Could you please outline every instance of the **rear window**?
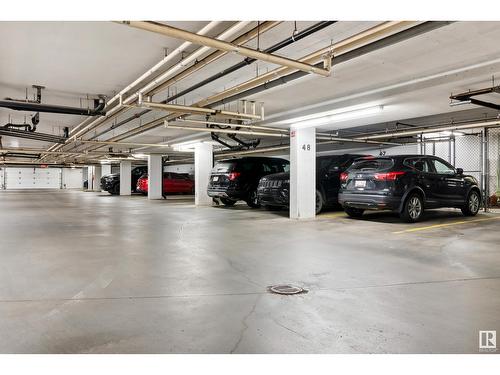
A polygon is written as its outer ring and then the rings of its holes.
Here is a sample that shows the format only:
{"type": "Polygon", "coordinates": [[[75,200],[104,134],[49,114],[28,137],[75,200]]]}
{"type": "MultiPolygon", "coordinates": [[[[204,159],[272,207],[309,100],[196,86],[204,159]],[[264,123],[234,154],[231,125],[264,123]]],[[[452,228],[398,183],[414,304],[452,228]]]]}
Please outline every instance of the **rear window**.
{"type": "Polygon", "coordinates": [[[355,161],[352,165],[348,170],[350,171],[365,172],[374,172],[386,170],[391,168],[394,164],[393,159],[387,158],[378,158],[376,159],[364,159],[355,161]]]}
{"type": "Polygon", "coordinates": [[[237,162],[217,162],[213,168],[212,171],[212,173],[224,173],[231,172],[234,170],[236,163],[237,162]]]}

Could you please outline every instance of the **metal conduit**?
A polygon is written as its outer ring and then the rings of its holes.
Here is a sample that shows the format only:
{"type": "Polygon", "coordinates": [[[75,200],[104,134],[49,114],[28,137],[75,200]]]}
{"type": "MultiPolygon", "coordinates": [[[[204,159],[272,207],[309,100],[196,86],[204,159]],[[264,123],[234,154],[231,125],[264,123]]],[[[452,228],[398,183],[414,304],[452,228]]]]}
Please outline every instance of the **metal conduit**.
{"type": "MultiPolygon", "coordinates": [[[[256,59],[246,58],[243,61],[221,71],[209,77],[162,101],[160,103],[165,104],[173,101],[183,96],[216,80],[228,75],[249,65],[256,61],[256,59]]],[[[285,39],[263,50],[266,53],[271,53],[275,52],[323,29],[337,22],[338,21],[322,21],[311,26],[305,29],[293,36],[285,39]]],[[[150,112],[152,110],[146,109],[127,118],[107,129],[93,136],[89,139],[94,139],[102,135],[150,112]]],[[[153,90],[153,94],[154,94],[165,88],[162,83],[157,89],[153,90]]]]}
{"type": "MultiPolygon", "coordinates": [[[[431,21],[420,24],[383,38],[346,52],[332,59],[332,64],[335,65],[369,53],[382,48],[393,45],[400,42],[453,23],[448,21],[431,21]]],[[[220,100],[216,102],[210,103],[210,106],[216,106],[221,105],[256,94],[261,92],[281,85],[302,77],[307,74],[300,71],[279,78],[275,80],[220,100]]],[[[116,137],[116,140],[120,140],[146,132],[163,124],[163,120],[168,120],[170,116],[165,116],[149,123],[140,128],[137,128],[116,137]]]]}

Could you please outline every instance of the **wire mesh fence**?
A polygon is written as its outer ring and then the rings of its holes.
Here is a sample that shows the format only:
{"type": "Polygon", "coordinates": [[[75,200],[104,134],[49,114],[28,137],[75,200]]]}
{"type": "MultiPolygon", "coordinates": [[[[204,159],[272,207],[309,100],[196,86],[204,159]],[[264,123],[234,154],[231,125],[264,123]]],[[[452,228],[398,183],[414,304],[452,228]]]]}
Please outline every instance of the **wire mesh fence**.
{"type": "Polygon", "coordinates": [[[487,143],[486,172],[487,187],[486,191],[487,195],[487,199],[486,199],[488,207],[493,208],[500,208],[500,128],[493,128],[487,130],[487,143]]]}

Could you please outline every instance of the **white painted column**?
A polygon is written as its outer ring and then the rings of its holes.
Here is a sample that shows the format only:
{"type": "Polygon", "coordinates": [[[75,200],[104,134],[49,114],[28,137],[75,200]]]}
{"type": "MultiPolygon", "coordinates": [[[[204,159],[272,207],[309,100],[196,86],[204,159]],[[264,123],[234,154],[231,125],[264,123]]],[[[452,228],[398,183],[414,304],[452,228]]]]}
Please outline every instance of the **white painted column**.
{"type": "Polygon", "coordinates": [[[94,190],[94,181],[95,167],[89,165],[87,168],[87,190],[92,191],[94,190]]]}
{"type": "Polygon", "coordinates": [[[290,219],[307,219],[315,217],[315,202],[316,180],[316,129],[311,127],[302,129],[292,127],[290,137],[290,219]]]}
{"type": "Polygon", "coordinates": [[[200,142],[195,145],[195,205],[212,205],[212,198],[208,196],[207,191],[211,170],[213,166],[213,148],[212,144],[200,142]]]}
{"type": "Polygon", "coordinates": [[[101,166],[95,166],[94,169],[94,183],[93,190],[96,191],[101,191],[100,181],[102,176],[102,170],[101,166]]]}
{"type": "Polygon", "coordinates": [[[112,168],[111,164],[102,164],[101,169],[101,175],[103,176],[111,174],[111,168],[112,168]]]}
{"type": "Polygon", "coordinates": [[[120,164],[120,195],[131,195],[131,161],[121,161],[120,164]]]}
{"type": "Polygon", "coordinates": [[[157,154],[148,155],[148,199],[153,200],[158,199],[162,199],[162,181],[163,177],[162,164],[162,156],[157,154]]]}

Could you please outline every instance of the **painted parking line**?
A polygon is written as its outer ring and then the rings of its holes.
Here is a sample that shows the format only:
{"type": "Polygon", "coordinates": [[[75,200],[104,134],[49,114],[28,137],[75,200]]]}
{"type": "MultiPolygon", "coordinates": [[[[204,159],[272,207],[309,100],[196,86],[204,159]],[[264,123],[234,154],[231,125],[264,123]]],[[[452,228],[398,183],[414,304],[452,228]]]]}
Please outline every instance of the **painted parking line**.
{"type": "Polygon", "coordinates": [[[332,218],[341,217],[345,217],[348,215],[344,212],[335,212],[337,213],[323,214],[319,215],[316,217],[320,219],[323,218],[332,218]]]}
{"type": "Polygon", "coordinates": [[[495,220],[500,219],[500,216],[496,217],[490,217],[478,219],[468,220],[457,221],[450,223],[437,224],[428,226],[413,228],[400,231],[392,232],[394,234],[398,234],[428,230],[445,227],[458,225],[478,222],[495,220]]]}

